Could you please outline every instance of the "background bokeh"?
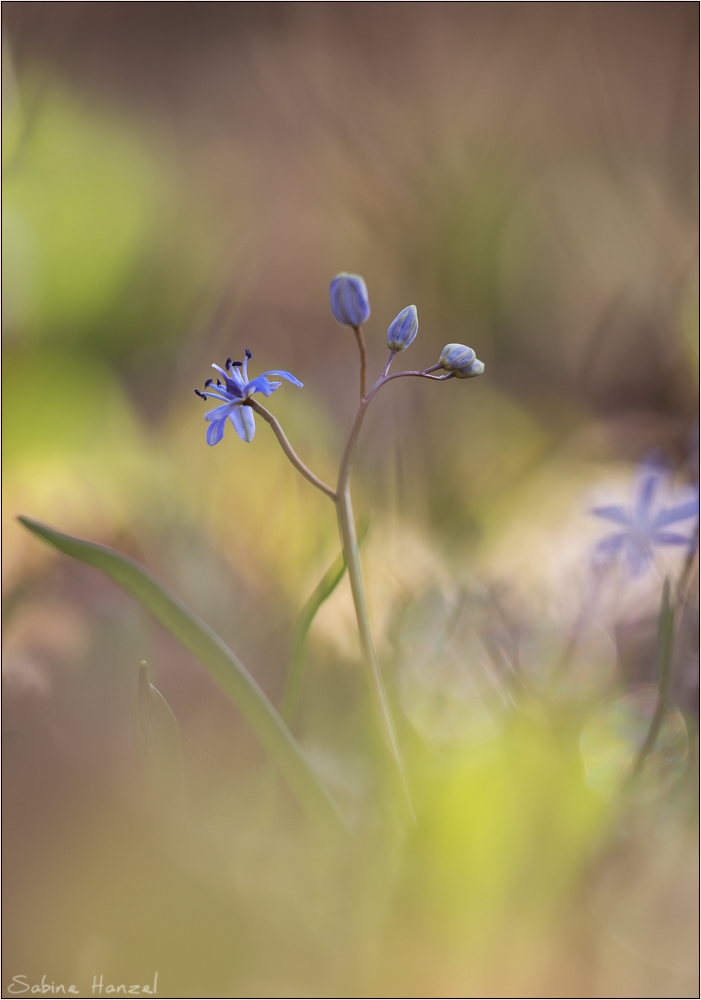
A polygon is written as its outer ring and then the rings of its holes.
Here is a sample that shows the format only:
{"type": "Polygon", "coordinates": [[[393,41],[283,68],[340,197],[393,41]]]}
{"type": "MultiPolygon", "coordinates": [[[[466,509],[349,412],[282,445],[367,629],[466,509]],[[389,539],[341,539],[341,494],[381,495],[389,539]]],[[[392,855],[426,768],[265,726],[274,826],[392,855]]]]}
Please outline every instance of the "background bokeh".
{"type": "Polygon", "coordinates": [[[5,992],[13,974],[56,982],[150,982],[158,969],[160,996],[696,996],[694,782],[698,667],[692,644],[699,601],[686,605],[676,651],[674,701],[654,792],[622,816],[607,752],[649,717],[661,580],[679,573],[684,553],[665,549],[641,580],[608,579],[555,705],[539,700],[540,685],[589,600],[592,547],[607,529],[587,513],[595,502],[629,502],[637,463],[651,455],[668,469],[670,497],[698,479],[698,6],[692,3],[422,3],[3,3],[3,299],[5,886],[5,992]],[[13,520],[21,512],[136,556],[170,586],[227,641],[277,703],[283,692],[295,617],[339,549],[334,511],[291,467],[262,421],[250,446],[228,431],[216,449],[205,445],[204,404],[194,395],[215,362],[252,350],[252,373],[281,367],[303,380],[303,391],[284,383],[269,403],[305,462],[331,483],[358,398],[354,339],[329,313],[327,284],[340,269],[364,275],[373,309],[366,331],[372,373],[385,363],[385,328],[405,304],[416,303],[421,326],[406,367],[433,365],[446,342],[469,343],[487,366],[483,378],[437,385],[407,379],[383,390],[369,411],[354,475],[355,512],[371,519],[363,551],[372,615],[420,807],[414,834],[387,836],[376,820],[371,724],[347,582],[321,609],[310,636],[307,674],[294,732],[360,832],[351,854],[309,835],[245,726],[199,665],[107,579],[44,548],[13,520]],[[186,784],[186,819],[166,820],[140,788],[128,712],[142,658],[181,724],[186,784]]]}

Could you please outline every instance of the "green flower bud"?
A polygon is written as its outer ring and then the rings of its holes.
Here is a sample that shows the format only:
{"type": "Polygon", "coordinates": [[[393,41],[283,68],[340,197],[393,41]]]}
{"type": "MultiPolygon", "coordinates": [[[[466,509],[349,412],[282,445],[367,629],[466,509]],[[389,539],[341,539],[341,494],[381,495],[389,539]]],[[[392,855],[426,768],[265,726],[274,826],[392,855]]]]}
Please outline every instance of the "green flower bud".
{"type": "Polygon", "coordinates": [[[473,363],[452,372],[453,376],[461,379],[475,377],[482,374],[485,368],[484,363],[477,359],[472,362],[473,363]]]}
{"type": "Polygon", "coordinates": [[[397,352],[405,350],[415,338],[418,330],[418,317],[415,305],[409,305],[402,310],[389,326],[387,337],[388,348],[397,352]]]}
{"type": "Polygon", "coordinates": [[[463,369],[471,365],[476,359],[475,351],[471,348],[461,344],[448,344],[443,350],[438,361],[444,369],[449,372],[455,372],[460,369],[463,369]]]}

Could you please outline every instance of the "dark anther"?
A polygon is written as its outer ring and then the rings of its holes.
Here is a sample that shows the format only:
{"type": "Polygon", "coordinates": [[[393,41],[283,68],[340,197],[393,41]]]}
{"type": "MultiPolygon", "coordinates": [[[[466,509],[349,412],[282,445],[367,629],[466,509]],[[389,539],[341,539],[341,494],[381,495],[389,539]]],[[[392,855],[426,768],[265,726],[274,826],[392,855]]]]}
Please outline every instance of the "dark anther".
{"type": "Polygon", "coordinates": [[[252,357],[252,356],[251,352],[247,349],[246,348],[245,353],[247,359],[251,359],[252,357]]]}
{"type": "Polygon", "coordinates": [[[226,361],[225,367],[228,369],[232,366],[232,360],[230,356],[229,356],[226,361]]]}
{"type": "Polygon", "coordinates": [[[217,386],[222,387],[222,384],[219,378],[217,378],[216,382],[217,386]]]}
{"type": "Polygon", "coordinates": [[[232,367],[242,367],[242,362],[238,361],[233,361],[232,363],[232,367]]]}
{"type": "Polygon", "coordinates": [[[213,379],[210,378],[205,381],[205,387],[206,387],[213,384],[213,379]]]}
{"type": "Polygon", "coordinates": [[[194,392],[200,397],[205,400],[207,399],[207,396],[199,390],[195,388],[194,392]]]}

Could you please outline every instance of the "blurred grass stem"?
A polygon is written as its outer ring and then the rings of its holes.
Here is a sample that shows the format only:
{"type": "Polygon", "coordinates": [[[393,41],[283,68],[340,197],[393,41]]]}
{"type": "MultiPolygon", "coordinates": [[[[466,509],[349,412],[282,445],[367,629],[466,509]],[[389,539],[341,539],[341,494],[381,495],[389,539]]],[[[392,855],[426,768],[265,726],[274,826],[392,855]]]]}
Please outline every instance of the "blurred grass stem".
{"type": "Polygon", "coordinates": [[[632,786],[642,772],[648,758],[655,746],[668,706],[668,699],[671,680],[671,673],[675,611],[670,599],[670,587],[669,578],[665,578],[660,608],[658,631],[659,679],[659,692],[657,704],[645,738],[634,764],[627,783],[628,787],[632,786]]]}
{"type": "Polygon", "coordinates": [[[613,565],[611,560],[594,571],[594,579],[575,622],[571,629],[563,651],[553,671],[551,682],[551,695],[556,694],[570,667],[588,620],[592,617],[599,600],[604,582],[613,565]]]}
{"type": "Polygon", "coordinates": [[[676,592],[676,603],[678,607],[686,602],[688,589],[691,582],[694,565],[698,551],[699,541],[699,523],[697,519],[693,540],[693,543],[689,547],[677,585],[676,592]]]}

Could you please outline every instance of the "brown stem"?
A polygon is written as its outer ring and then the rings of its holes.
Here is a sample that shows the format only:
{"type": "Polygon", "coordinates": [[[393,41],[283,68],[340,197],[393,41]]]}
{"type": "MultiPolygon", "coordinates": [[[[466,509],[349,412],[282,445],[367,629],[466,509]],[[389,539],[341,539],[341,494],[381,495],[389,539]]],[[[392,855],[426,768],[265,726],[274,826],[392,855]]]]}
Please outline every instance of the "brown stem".
{"type": "Polygon", "coordinates": [[[398,352],[396,349],[391,349],[386,363],[382,373],[381,378],[385,378],[387,375],[391,364],[394,358],[398,352]]]}
{"type": "Polygon", "coordinates": [[[354,326],[353,328],[359,348],[360,356],[360,398],[362,402],[365,398],[366,386],[366,371],[367,367],[366,352],[366,347],[363,332],[361,326],[354,326]]]}
{"type": "Polygon", "coordinates": [[[390,375],[384,375],[373,385],[364,401],[368,404],[378,390],[385,384],[390,381],[402,377],[421,377],[439,381],[443,381],[453,377],[453,373],[446,374],[441,376],[435,376],[428,373],[443,367],[440,365],[436,365],[426,370],[414,370],[401,372],[390,375]]]}

